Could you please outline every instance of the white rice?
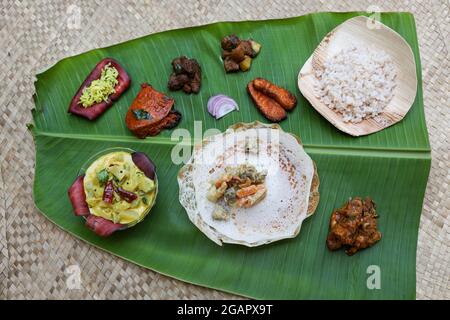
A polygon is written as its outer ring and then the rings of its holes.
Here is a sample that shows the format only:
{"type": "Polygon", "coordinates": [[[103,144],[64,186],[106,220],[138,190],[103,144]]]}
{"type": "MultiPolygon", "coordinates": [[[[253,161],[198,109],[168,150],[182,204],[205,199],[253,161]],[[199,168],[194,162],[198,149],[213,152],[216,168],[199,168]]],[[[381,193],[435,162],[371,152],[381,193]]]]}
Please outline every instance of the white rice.
{"type": "Polygon", "coordinates": [[[320,83],[316,86],[316,94],[322,102],[330,108],[342,114],[344,122],[358,123],[365,119],[374,117],[380,113],[386,107],[393,97],[395,87],[396,69],[391,57],[386,52],[365,46],[361,44],[356,44],[348,48],[344,49],[324,63],[324,70],[315,70],[315,74],[320,83]]]}

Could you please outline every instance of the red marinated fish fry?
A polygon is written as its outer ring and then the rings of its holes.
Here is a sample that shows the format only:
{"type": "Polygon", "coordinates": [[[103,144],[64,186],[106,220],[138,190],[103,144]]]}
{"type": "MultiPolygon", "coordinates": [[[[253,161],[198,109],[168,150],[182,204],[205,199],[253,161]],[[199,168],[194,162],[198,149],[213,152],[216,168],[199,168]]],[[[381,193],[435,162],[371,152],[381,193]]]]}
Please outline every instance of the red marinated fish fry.
{"type": "Polygon", "coordinates": [[[256,90],[260,91],[264,94],[268,96],[276,101],[285,109],[289,111],[296,107],[297,101],[296,97],[292,93],[285,89],[276,85],[265,79],[261,78],[257,78],[252,82],[256,90]]]}
{"type": "Polygon", "coordinates": [[[269,120],[273,122],[278,122],[286,118],[286,111],[281,107],[279,103],[258,91],[254,87],[251,81],[247,86],[247,90],[252,99],[260,112],[269,120]]]}
{"type": "Polygon", "coordinates": [[[159,134],[161,130],[175,127],[181,119],[181,115],[178,111],[172,110],[175,100],[160,92],[156,91],[153,87],[145,83],[141,85],[141,89],[127,112],[125,121],[127,126],[137,137],[142,138],[159,134]],[[135,112],[142,112],[148,116],[144,119],[139,119],[136,117],[135,112]]]}

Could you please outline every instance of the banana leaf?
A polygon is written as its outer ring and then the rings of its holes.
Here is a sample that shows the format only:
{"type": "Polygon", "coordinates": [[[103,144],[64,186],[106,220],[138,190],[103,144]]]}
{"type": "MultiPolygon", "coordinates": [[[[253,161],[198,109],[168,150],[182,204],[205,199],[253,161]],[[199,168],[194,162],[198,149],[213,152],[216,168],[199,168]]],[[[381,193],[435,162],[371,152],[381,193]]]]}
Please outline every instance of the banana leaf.
{"type": "Polygon", "coordinates": [[[365,13],[318,13],[287,19],[261,21],[223,22],[197,27],[162,32],[64,59],[37,76],[33,124],[29,125],[36,144],[36,162],[34,186],[34,200],[37,207],[46,217],[63,229],[93,245],[141,266],[187,282],[255,298],[289,299],[415,299],[415,269],[418,228],[424,194],[430,166],[430,149],[424,116],[419,52],[413,15],[406,13],[381,13],[381,21],[401,34],[412,47],[416,60],[419,85],[415,103],[403,121],[378,133],[357,138],[341,133],[317,113],[300,94],[297,88],[297,72],[325,35],[339,24],[350,18],[365,13]],[[127,130],[124,120],[127,109],[138,92],[140,83],[148,82],[158,90],[167,92],[167,82],[171,69],[170,60],[181,55],[198,58],[203,69],[203,84],[199,95],[186,95],[181,92],[169,93],[176,101],[175,108],[182,113],[183,119],[177,128],[185,128],[194,136],[194,121],[201,121],[202,131],[213,127],[222,130],[237,122],[266,121],[258,112],[247,95],[245,85],[256,76],[264,77],[294,92],[298,99],[298,106],[281,125],[284,130],[300,136],[307,151],[316,162],[321,182],[320,188],[321,198],[316,214],[305,221],[298,237],[251,249],[235,245],[218,246],[209,240],[191,223],[178,201],[177,173],[181,166],[171,162],[172,147],[178,142],[171,139],[171,131],[163,131],[159,136],[138,140],[127,130]],[[83,220],[74,216],[66,192],[83,163],[94,154],[109,147],[127,147],[147,153],[157,165],[160,190],[156,204],[147,218],[136,226],[105,239],[97,236],[84,226],[83,220]],[[379,214],[379,228],[383,235],[382,240],[373,247],[349,257],[342,251],[330,252],[325,245],[330,215],[333,209],[339,207],[352,196],[370,196],[376,201],[379,214]],[[117,58],[133,80],[129,89],[96,123],[67,114],[67,108],[74,93],[95,64],[104,57],[117,58]],[[264,46],[247,73],[225,74],[220,54],[220,38],[232,33],[259,41],[264,46]],[[241,110],[216,121],[205,111],[208,97],[219,93],[227,94],[238,102],[241,110]],[[378,266],[381,287],[373,289],[368,284],[372,266],[378,266]]]}

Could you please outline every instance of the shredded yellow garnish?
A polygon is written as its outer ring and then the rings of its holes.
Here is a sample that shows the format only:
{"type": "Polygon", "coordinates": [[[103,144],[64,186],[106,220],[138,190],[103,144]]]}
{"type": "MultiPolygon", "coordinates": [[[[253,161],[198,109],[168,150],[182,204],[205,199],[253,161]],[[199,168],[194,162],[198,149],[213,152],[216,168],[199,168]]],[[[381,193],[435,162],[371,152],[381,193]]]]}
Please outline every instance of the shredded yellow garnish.
{"type": "Polygon", "coordinates": [[[95,104],[103,101],[107,101],[109,95],[115,93],[115,87],[118,83],[118,72],[116,68],[112,67],[109,62],[102,70],[100,78],[91,82],[90,86],[85,88],[82,93],[79,103],[85,108],[87,108],[95,104]]]}

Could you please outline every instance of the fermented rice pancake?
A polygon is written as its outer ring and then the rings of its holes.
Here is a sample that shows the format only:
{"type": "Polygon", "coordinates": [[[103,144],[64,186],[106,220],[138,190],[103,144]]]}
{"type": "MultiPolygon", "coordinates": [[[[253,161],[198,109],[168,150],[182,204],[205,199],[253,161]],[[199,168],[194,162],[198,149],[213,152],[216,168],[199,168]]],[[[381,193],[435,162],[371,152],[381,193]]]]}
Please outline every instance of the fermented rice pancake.
{"type": "Polygon", "coordinates": [[[277,125],[271,125],[254,122],[247,124],[236,124],[223,133],[209,137],[199,145],[195,146],[192,157],[180,171],[178,176],[180,202],[186,210],[190,220],[208,237],[217,244],[228,243],[239,244],[254,247],[298,235],[303,220],[315,212],[319,198],[318,188],[319,180],[314,163],[304,150],[298,138],[284,131],[277,125]],[[256,175],[264,176],[260,180],[252,183],[265,188],[265,195],[250,205],[232,205],[228,206],[224,203],[219,204],[226,208],[228,216],[221,219],[217,212],[217,203],[211,200],[210,189],[213,184],[231,169],[242,168],[252,168],[256,175]]]}

